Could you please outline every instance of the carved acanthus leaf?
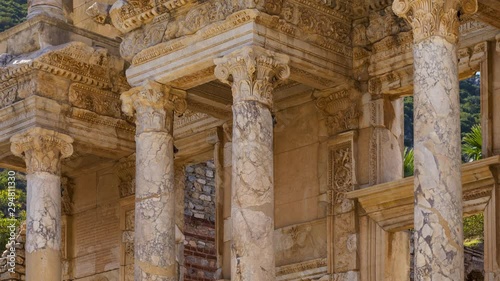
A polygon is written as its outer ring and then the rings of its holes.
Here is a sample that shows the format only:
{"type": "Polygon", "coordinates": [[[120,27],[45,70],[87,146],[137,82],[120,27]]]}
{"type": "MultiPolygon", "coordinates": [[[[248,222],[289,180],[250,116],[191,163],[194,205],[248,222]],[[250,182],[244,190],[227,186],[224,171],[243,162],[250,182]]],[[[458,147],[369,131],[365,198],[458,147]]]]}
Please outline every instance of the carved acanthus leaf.
{"type": "Polygon", "coordinates": [[[290,74],[290,69],[288,65],[289,57],[285,55],[279,54],[256,46],[250,47],[246,46],[241,49],[222,57],[214,60],[216,65],[215,72],[215,76],[224,83],[232,86],[233,100],[234,104],[245,101],[256,101],[272,108],[272,91],[280,82],[288,78],[290,74]]]}
{"type": "Polygon", "coordinates": [[[478,8],[477,0],[452,0],[448,1],[422,0],[394,0],[392,7],[395,14],[406,19],[413,28],[414,38],[414,42],[417,43],[432,36],[440,36],[452,43],[456,43],[458,39],[459,25],[458,11],[465,15],[475,13],[478,8]]]}
{"type": "Polygon", "coordinates": [[[28,173],[39,172],[47,172],[52,174],[59,175],[61,171],[61,160],[70,156],[73,152],[73,137],[50,130],[45,129],[38,127],[34,127],[25,132],[15,135],[10,139],[11,143],[11,150],[13,154],[24,159],[26,163],[28,173]]]}
{"type": "Polygon", "coordinates": [[[180,115],[187,109],[186,96],[186,92],[172,88],[168,86],[152,81],[148,80],[143,85],[133,88],[126,92],[122,93],[121,97],[122,103],[122,111],[129,116],[136,116],[137,134],[148,131],[163,131],[172,132],[173,116],[174,112],[180,115]]]}

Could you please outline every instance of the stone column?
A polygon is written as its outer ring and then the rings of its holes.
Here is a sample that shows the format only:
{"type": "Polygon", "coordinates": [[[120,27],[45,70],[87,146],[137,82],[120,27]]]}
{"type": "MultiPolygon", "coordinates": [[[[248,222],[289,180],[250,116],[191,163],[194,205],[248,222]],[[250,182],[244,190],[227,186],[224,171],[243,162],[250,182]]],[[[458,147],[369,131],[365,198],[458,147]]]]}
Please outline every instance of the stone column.
{"type": "Polygon", "coordinates": [[[175,238],[175,203],[174,180],[173,139],[172,135],[174,112],[182,113],[186,109],[185,92],[172,89],[164,85],[151,81],[147,81],[141,86],[133,88],[121,95],[123,113],[132,116],[135,111],[136,120],[136,175],[135,206],[135,225],[134,248],[135,259],[134,271],[135,281],[151,280],[160,281],[170,281],[177,280],[175,238]]]}
{"type": "Polygon", "coordinates": [[[60,281],[62,276],[61,257],[61,159],[68,157],[73,153],[72,138],[66,135],[37,127],[11,137],[11,150],[14,155],[21,157],[25,160],[27,169],[27,219],[25,252],[26,250],[26,281],[60,281]]]}
{"type": "Polygon", "coordinates": [[[426,0],[394,0],[393,9],[398,16],[405,17],[413,28],[414,42],[413,50],[414,60],[414,122],[415,142],[414,146],[415,156],[415,210],[414,222],[415,234],[415,280],[464,280],[462,205],[461,161],[460,114],[457,56],[457,47],[459,20],[456,14],[474,13],[477,9],[476,0],[446,0],[442,1],[426,0]]]}
{"type": "Polygon", "coordinates": [[[262,281],[275,280],[275,263],[273,242],[274,222],[273,130],[273,119],[271,115],[272,103],[272,92],[277,82],[289,77],[288,57],[257,47],[245,47],[214,61],[216,66],[215,73],[216,77],[225,83],[231,85],[233,96],[233,119],[232,154],[233,158],[231,215],[232,219],[232,243],[231,280],[248,281],[257,280],[262,281]]]}
{"type": "Polygon", "coordinates": [[[63,10],[63,4],[62,0],[28,0],[28,13],[27,18],[29,19],[38,15],[44,15],[48,16],[52,18],[56,18],[61,20],[66,21],[63,10]]]}

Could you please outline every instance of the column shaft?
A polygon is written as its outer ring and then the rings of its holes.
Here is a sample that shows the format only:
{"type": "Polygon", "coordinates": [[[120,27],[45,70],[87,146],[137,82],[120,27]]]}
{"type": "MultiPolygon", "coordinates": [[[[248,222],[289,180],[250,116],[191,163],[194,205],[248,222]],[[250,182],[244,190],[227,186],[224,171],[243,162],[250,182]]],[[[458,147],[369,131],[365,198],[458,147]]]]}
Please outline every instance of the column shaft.
{"type": "Polygon", "coordinates": [[[275,265],[273,241],[274,221],[274,190],[273,161],[273,124],[270,110],[258,102],[251,101],[239,103],[233,106],[233,136],[232,203],[231,208],[233,243],[232,248],[232,268],[231,275],[234,280],[274,280],[275,272],[275,265]]]}
{"type": "Polygon", "coordinates": [[[55,175],[45,172],[39,172],[27,175],[27,219],[26,250],[26,281],[54,281],[61,280],[61,221],[61,183],[60,176],[55,175]]]}
{"type": "Polygon", "coordinates": [[[460,112],[456,45],[451,43],[439,36],[434,36],[414,44],[414,62],[415,68],[414,89],[415,173],[415,258],[415,271],[417,280],[463,280],[464,269],[463,250],[461,163],[460,112]]]}
{"type": "Polygon", "coordinates": [[[72,138],[68,136],[53,131],[40,128],[33,128],[11,138],[11,149],[14,155],[24,158],[27,168],[27,212],[25,253],[26,257],[26,281],[60,281],[62,277],[61,256],[61,167],[60,160],[69,156],[73,153],[72,138]]]}
{"type": "Polygon", "coordinates": [[[28,3],[28,13],[27,17],[28,19],[42,14],[50,17],[55,18],[66,21],[63,10],[63,4],[62,0],[29,0],[28,3]]]}
{"type": "Polygon", "coordinates": [[[173,281],[178,280],[176,261],[175,232],[175,192],[172,125],[174,110],[185,110],[185,100],[171,89],[155,82],[148,81],[142,86],[133,88],[121,95],[122,109],[125,113],[132,116],[136,113],[136,180],[135,201],[134,270],[135,281],[173,281]]]}
{"type": "Polygon", "coordinates": [[[215,74],[218,79],[232,86],[233,100],[232,161],[232,198],[231,207],[232,229],[231,259],[231,279],[239,281],[275,281],[275,259],[273,239],[274,225],[274,186],[273,163],[273,120],[270,109],[272,108],[272,92],[277,82],[289,76],[288,57],[265,50],[259,47],[245,47],[223,57],[215,60],[216,67],[215,74]]]}

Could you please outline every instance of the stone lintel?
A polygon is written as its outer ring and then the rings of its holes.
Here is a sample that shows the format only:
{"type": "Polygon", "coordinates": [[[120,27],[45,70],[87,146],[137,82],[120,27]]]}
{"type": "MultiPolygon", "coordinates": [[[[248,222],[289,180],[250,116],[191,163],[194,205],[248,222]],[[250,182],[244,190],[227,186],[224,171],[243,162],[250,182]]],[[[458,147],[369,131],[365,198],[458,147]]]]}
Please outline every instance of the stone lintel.
{"type": "Polygon", "coordinates": [[[127,79],[132,86],[140,85],[144,80],[153,80],[183,89],[188,89],[216,79],[213,74],[214,58],[220,57],[237,50],[246,45],[260,46],[272,51],[284,54],[290,57],[291,79],[305,84],[315,88],[323,89],[337,85],[339,81],[344,81],[349,76],[352,63],[352,51],[350,47],[335,46],[334,42],[330,44],[320,40],[316,43],[307,41],[304,37],[297,37],[292,34],[277,30],[271,24],[272,17],[254,10],[244,10],[233,14],[221,23],[215,23],[198,33],[168,42],[160,43],[139,53],[133,58],[131,67],[127,71],[127,79]],[[205,48],[196,48],[192,46],[202,46],[205,48]],[[258,15],[262,20],[256,21],[258,15]]]}

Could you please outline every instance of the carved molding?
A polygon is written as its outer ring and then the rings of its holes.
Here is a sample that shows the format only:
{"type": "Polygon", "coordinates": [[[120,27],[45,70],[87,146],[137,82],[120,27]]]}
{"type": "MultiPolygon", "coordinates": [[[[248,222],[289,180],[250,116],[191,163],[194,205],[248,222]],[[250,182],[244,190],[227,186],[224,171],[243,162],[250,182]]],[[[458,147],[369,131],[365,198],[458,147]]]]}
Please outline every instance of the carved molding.
{"type": "Polygon", "coordinates": [[[178,90],[156,82],[147,80],[143,85],[133,88],[128,91],[121,94],[122,110],[127,116],[136,116],[136,133],[139,134],[143,132],[154,131],[164,131],[172,133],[173,115],[174,112],[180,115],[187,109],[187,104],[185,99],[186,95],[185,91],[178,90]]]}
{"type": "Polygon", "coordinates": [[[61,171],[61,160],[70,156],[73,152],[73,137],[50,130],[45,129],[38,127],[34,127],[25,132],[15,135],[10,139],[11,143],[11,150],[14,155],[22,158],[26,161],[27,171],[28,174],[36,172],[47,172],[52,174],[59,175],[61,171]]]}
{"type": "Polygon", "coordinates": [[[432,36],[440,36],[453,44],[457,43],[460,22],[458,16],[459,9],[462,15],[472,14],[476,12],[478,8],[477,0],[450,0],[446,1],[424,0],[394,0],[392,7],[395,14],[405,19],[413,27],[414,42],[418,43],[432,36]]]}
{"type": "Polygon", "coordinates": [[[359,93],[355,90],[353,85],[349,85],[340,91],[336,90],[331,94],[331,89],[322,91],[322,92],[315,95],[320,96],[316,101],[316,106],[322,111],[326,118],[325,121],[329,136],[332,136],[345,131],[356,129],[358,128],[358,119],[361,114],[358,103],[359,93]]]}
{"type": "Polygon", "coordinates": [[[272,91],[278,84],[289,77],[290,73],[290,69],[288,65],[289,60],[288,56],[276,53],[256,46],[250,47],[246,46],[223,57],[215,59],[214,62],[217,65],[215,69],[215,75],[218,79],[232,87],[233,99],[233,104],[248,101],[254,101],[259,102],[271,108],[273,105],[272,91]]]}

